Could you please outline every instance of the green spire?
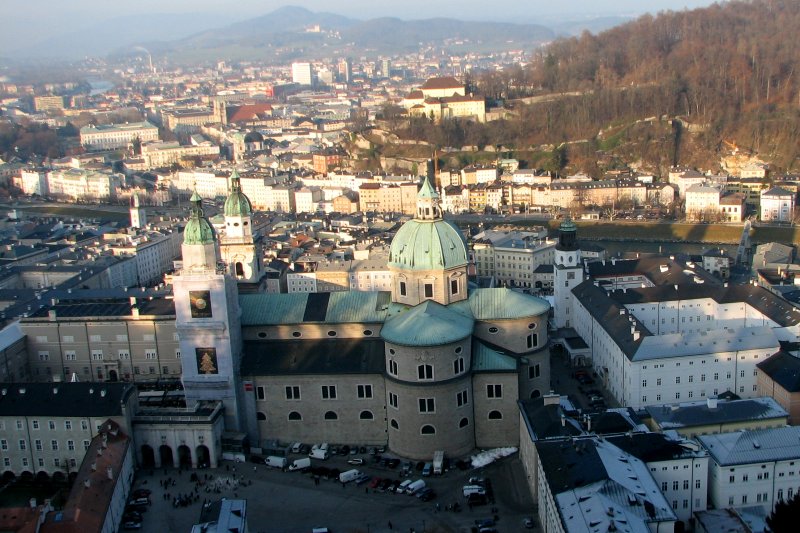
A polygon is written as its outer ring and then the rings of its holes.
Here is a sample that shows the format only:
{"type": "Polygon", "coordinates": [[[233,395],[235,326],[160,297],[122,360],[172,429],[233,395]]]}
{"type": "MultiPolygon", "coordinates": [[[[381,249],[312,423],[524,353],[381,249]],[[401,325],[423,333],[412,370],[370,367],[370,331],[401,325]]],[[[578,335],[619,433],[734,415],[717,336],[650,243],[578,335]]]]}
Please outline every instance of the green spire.
{"type": "Polygon", "coordinates": [[[193,245],[202,245],[209,244],[214,242],[214,232],[213,228],[205,217],[202,205],[202,199],[199,195],[195,189],[190,200],[192,206],[190,209],[190,216],[184,230],[184,244],[193,245]]]}
{"type": "Polygon", "coordinates": [[[418,199],[439,199],[439,195],[438,193],[431,184],[427,176],[425,176],[421,187],[417,195],[418,199]]]}
{"type": "Polygon", "coordinates": [[[229,185],[230,193],[225,203],[223,211],[224,215],[233,217],[250,216],[252,213],[252,206],[250,200],[241,190],[241,182],[237,171],[234,169],[230,177],[230,183],[229,185]]]}

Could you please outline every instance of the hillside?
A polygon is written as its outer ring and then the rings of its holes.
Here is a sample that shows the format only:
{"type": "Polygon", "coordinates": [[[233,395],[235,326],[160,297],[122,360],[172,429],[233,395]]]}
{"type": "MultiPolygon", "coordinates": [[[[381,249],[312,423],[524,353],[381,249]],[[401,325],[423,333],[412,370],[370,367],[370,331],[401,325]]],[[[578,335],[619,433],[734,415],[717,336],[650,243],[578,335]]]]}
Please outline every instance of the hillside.
{"type": "Polygon", "coordinates": [[[733,151],[770,161],[777,170],[798,171],[800,164],[800,47],[793,35],[800,22],[800,2],[788,0],[732,1],[702,9],[649,15],[599,34],[556,40],[525,67],[475,74],[469,82],[481,95],[507,102],[515,117],[485,125],[437,126],[411,123],[393,131],[402,137],[418,137],[441,146],[500,144],[513,153],[565,143],[567,170],[581,170],[595,173],[612,168],[620,161],[641,163],[645,169],[663,174],[671,164],[687,164],[713,170],[733,151]]]}
{"type": "Polygon", "coordinates": [[[469,22],[446,18],[419,20],[403,20],[395,18],[381,18],[363,21],[328,13],[313,12],[299,7],[284,7],[263,16],[196,34],[180,40],[144,44],[152,52],[166,54],[175,60],[220,59],[246,59],[274,57],[285,60],[297,57],[307,59],[343,54],[362,55],[366,51],[373,53],[401,53],[418,50],[420,43],[440,45],[457,42],[466,43],[466,47],[494,50],[516,49],[538,45],[554,38],[555,32],[541,25],[485,22],[469,22]],[[321,33],[308,33],[305,29],[319,24],[321,33]]]}

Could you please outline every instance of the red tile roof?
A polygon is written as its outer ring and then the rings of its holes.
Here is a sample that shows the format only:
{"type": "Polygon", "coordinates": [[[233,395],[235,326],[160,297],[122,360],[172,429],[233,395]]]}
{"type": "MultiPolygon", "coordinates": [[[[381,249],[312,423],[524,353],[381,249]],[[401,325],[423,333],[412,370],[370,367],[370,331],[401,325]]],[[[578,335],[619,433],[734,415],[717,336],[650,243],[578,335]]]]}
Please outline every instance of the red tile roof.
{"type": "Polygon", "coordinates": [[[268,104],[247,104],[245,105],[228,107],[226,110],[228,123],[233,123],[249,121],[258,118],[259,115],[266,114],[270,114],[273,108],[268,104]]]}
{"type": "Polygon", "coordinates": [[[438,77],[428,79],[422,87],[423,90],[427,90],[459,88],[463,89],[464,85],[454,78],[452,77],[438,77]]]}

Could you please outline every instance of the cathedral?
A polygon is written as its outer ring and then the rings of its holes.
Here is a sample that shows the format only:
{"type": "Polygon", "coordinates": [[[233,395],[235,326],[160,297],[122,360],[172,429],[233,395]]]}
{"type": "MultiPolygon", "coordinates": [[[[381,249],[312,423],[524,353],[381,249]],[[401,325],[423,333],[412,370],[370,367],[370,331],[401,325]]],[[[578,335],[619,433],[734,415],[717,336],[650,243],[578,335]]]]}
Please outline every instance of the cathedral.
{"type": "MultiPolygon", "coordinates": [[[[505,288],[476,288],[468,282],[468,246],[458,227],[443,219],[439,195],[426,178],[418,192],[416,214],[397,231],[390,248],[391,291],[269,294],[260,289],[264,272],[260,237],[252,229],[252,209],[235,172],[230,178],[230,194],[224,206],[224,229],[218,236],[204,215],[200,197],[193,196],[191,215],[184,233],[182,269],[173,277],[176,324],[182,357],[182,378],[189,407],[204,400],[221,400],[224,405],[226,430],[246,434],[252,447],[274,440],[387,446],[394,454],[411,459],[427,459],[440,450],[453,457],[464,456],[475,449],[519,445],[518,399],[538,397],[549,390],[548,302],[505,288]]],[[[570,241],[562,243],[565,274],[578,265],[570,241]]]]}

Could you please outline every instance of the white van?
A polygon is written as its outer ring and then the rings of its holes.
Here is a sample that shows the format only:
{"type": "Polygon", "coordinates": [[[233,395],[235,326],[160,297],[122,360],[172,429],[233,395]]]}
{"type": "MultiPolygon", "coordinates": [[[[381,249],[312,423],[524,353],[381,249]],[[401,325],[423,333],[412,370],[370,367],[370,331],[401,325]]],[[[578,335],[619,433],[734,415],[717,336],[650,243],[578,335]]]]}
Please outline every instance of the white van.
{"type": "Polygon", "coordinates": [[[408,486],[412,483],[412,479],[405,479],[396,489],[396,493],[401,494],[405,492],[408,486]]]}
{"type": "Polygon", "coordinates": [[[426,486],[425,480],[419,479],[407,485],[406,494],[413,495],[420,490],[426,486]]]}
{"type": "Polygon", "coordinates": [[[283,457],[275,456],[268,456],[265,460],[265,465],[275,468],[280,468],[282,469],[286,467],[288,462],[287,458],[283,457]]]}
{"type": "Polygon", "coordinates": [[[289,471],[301,471],[309,469],[311,466],[311,459],[307,457],[304,458],[296,459],[288,467],[289,471]]]}
{"type": "Polygon", "coordinates": [[[485,491],[484,487],[477,485],[464,485],[463,488],[463,496],[466,498],[473,494],[479,494],[484,495],[485,491]]]}
{"type": "Polygon", "coordinates": [[[309,453],[309,457],[316,459],[325,460],[329,458],[329,454],[327,448],[327,444],[319,445],[314,445],[309,453]],[[325,448],[320,447],[325,445],[325,448]]]}
{"type": "Polygon", "coordinates": [[[340,473],[339,478],[340,483],[347,483],[356,479],[361,474],[359,470],[355,469],[353,469],[340,473]]]}

